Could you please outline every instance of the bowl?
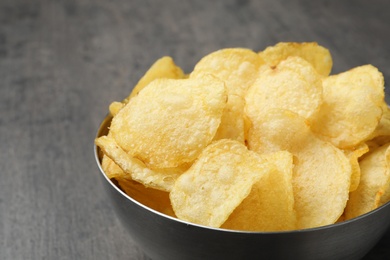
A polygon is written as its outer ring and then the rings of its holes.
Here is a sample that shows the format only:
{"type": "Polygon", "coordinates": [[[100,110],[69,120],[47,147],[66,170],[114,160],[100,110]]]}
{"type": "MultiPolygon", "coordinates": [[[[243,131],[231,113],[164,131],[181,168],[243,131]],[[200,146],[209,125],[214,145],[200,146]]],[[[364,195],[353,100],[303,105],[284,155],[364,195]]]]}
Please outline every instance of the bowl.
{"type": "MultiPolygon", "coordinates": [[[[321,227],[301,230],[280,232],[248,232],[227,230],[216,228],[212,228],[194,224],[171,217],[149,208],[128,196],[107,177],[101,167],[100,149],[94,145],[94,151],[96,162],[100,171],[100,177],[105,191],[119,219],[132,238],[145,253],[154,260],[165,259],[169,260],[202,259],[274,259],[314,259],[318,260],[323,259],[359,259],[369,252],[390,227],[390,202],[368,213],[347,221],[321,227]]],[[[97,133],[97,137],[105,135],[112,118],[108,115],[103,121],[97,133]]]]}

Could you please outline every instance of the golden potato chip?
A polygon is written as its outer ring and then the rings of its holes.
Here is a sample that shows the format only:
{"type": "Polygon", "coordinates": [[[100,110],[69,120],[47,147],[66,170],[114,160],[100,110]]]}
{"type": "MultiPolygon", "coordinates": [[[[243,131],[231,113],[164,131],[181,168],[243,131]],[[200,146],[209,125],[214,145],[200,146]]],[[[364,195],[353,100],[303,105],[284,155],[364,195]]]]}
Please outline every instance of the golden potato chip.
{"type": "Polygon", "coordinates": [[[185,76],[181,68],[176,65],[171,57],[165,56],[156,61],[139,81],[132,91],[128,98],[125,99],[126,103],[133,97],[137,95],[141,90],[151,82],[156,79],[164,78],[171,79],[181,79],[185,77],[185,76]]]}
{"type": "Polygon", "coordinates": [[[220,126],[218,127],[216,135],[214,136],[214,140],[226,139],[230,139],[240,141],[238,142],[244,143],[245,139],[244,126],[243,110],[244,110],[245,103],[244,99],[240,96],[232,94],[228,96],[228,100],[222,115],[220,126]]]}
{"type": "MultiPolygon", "coordinates": [[[[178,167],[176,168],[161,169],[155,170],[150,169],[141,161],[137,159],[132,157],[123,150],[115,141],[112,137],[106,136],[101,136],[95,140],[96,145],[100,147],[105,155],[112,159],[124,172],[130,175],[132,180],[136,181],[141,183],[147,187],[149,187],[164,191],[170,191],[175,181],[186,169],[178,167]]],[[[111,177],[117,177],[117,175],[112,175],[111,173],[111,177]]]]}
{"type": "Polygon", "coordinates": [[[355,191],[351,192],[345,211],[346,219],[350,219],[366,213],[376,208],[380,205],[381,197],[385,193],[390,177],[390,144],[386,144],[370,152],[360,161],[361,175],[359,186],[355,191]]]}
{"type": "Polygon", "coordinates": [[[109,110],[111,115],[114,116],[126,105],[124,104],[126,103],[122,102],[115,101],[113,102],[109,105],[109,110]]]}
{"type": "Polygon", "coordinates": [[[103,170],[107,177],[111,179],[128,195],[137,201],[146,206],[162,213],[170,216],[175,217],[171,204],[170,205],[169,193],[155,189],[145,187],[144,185],[131,179],[130,174],[125,173],[115,162],[105,155],[103,155],[102,161],[101,165],[103,170]]]}
{"type": "Polygon", "coordinates": [[[247,197],[251,190],[252,186],[256,182],[270,171],[265,160],[257,154],[248,150],[245,145],[233,140],[224,139],[214,142],[204,149],[199,157],[190,168],[177,179],[173,188],[170,193],[171,202],[175,213],[179,218],[194,223],[214,227],[220,227],[226,220],[236,207],[247,197]]]}
{"type": "Polygon", "coordinates": [[[220,227],[228,229],[252,231],[281,231],[292,230],[296,228],[296,214],[294,210],[294,197],[292,184],[293,164],[293,158],[291,153],[284,151],[263,155],[267,160],[270,172],[253,185],[250,193],[233,212],[225,223],[220,227]]]}
{"type": "Polygon", "coordinates": [[[104,172],[109,179],[112,179],[116,177],[116,176],[120,176],[125,174],[121,168],[111,159],[106,155],[104,154],[102,158],[101,165],[104,172]]]}
{"type": "Polygon", "coordinates": [[[389,182],[385,185],[383,195],[381,196],[379,206],[381,206],[385,204],[390,202],[390,179],[389,182]]]}
{"type": "Polygon", "coordinates": [[[367,141],[366,142],[367,146],[368,144],[369,150],[372,150],[381,146],[385,144],[390,143],[390,136],[379,136],[367,141]]]}
{"type": "Polygon", "coordinates": [[[243,117],[244,99],[244,94],[253,82],[257,75],[260,66],[264,65],[264,61],[254,52],[251,50],[243,48],[226,48],[212,53],[202,58],[196,65],[194,69],[190,74],[190,78],[201,78],[210,73],[224,81],[227,88],[228,96],[228,101],[222,117],[222,121],[217,133],[215,140],[228,138],[244,142],[244,124],[243,117]]]}
{"type": "Polygon", "coordinates": [[[352,171],[351,176],[351,181],[350,192],[356,190],[359,184],[360,180],[360,171],[359,158],[365,154],[369,151],[369,146],[365,143],[360,143],[355,149],[349,150],[344,150],[345,155],[346,155],[350,162],[352,171]]]}
{"type": "Polygon", "coordinates": [[[274,69],[269,69],[262,72],[248,91],[245,98],[246,103],[245,111],[249,118],[257,117],[261,118],[271,109],[285,109],[290,110],[298,114],[307,119],[311,119],[319,110],[322,103],[322,87],[319,74],[314,69],[308,62],[298,57],[290,57],[283,61],[274,69]]]}
{"type": "Polygon", "coordinates": [[[147,85],[151,82],[156,79],[162,78],[177,79],[181,79],[185,77],[185,75],[180,67],[175,64],[172,58],[168,56],[164,56],[155,62],[138,82],[136,86],[133,89],[129,96],[121,102],[115,102],[111,103],[109,109],[110,113],[114,116],[123,108],[125,104],[127,104],[130,99],[135,96],[147,85]]]}
{"type": "Polygon", "coordinates": [[[212,76],[208,76],[201,79],[183,79],[179,80],[169,79],[156,79],[147,86],[113,118],[110,128],[110,132],[118,144],[133,157],[138,158],[152,168],[170,168],[179,166],[185,163],[192,162],[198,155],[213,139],[220,124],[223,111],[227,100],[225,87],[222,81],[212,76]]]}
{"type": "Polygon", "coordinates": [[[202,58],[196,65],[190,75],[190,78],[196,78],[203,77],[204,74],[211,74],[219,78],[224,81],[228,90],[228,94],[235,94],[243,97],[243,95],[256,78],[259,68],[266,63],[252,50],[243,48],[228,48],[216,51],[202,58]]]}
{"type": "Polygon", "coordinates": [[[119,176],[114,179],[118,182],[119,187],[128,195],[137,201],[146,206],[159,212],[170,216],[175,217],[170,201],[169,196],[169,192],[167,192],[151,188],[146,187],[142,184],[138,182],[132,180],[132,179],[125,176],[119,176]]]}
{"type": "Polygon", "coordinates": [[[305,42],[301,43],[295,42],[281,42],[273,46],[268,47],[260,53],[259,51],[259,55],[270,67],[275,67],[282,61],[292,56],[297,56],[309,61],[319,74],[323,76],[327,76],[330,74],[333,64],[331,55],[329,50],[319,45],[315,42],[305,42]]]}
{"type": "Polygon", "coordinates": [[[295,208],[297,215],[297,224],[298,228],[310,228],[334,223],[343,213],[349,193],[351,174],[351,167],[349,161],[342,151],[337,148],[330,143],[323,141],[315,136],[310,130],[309,126],[302,117],[288,110],[270,110],[262,119],[252,123],[253,125],[249,131],[248,142],[249,148],[260,153],[274,152],[284,150],[291,152],[294,156],[294,165],[293,184],[295,204],[295,208]]]}
{"type": "Polygon", "coordinates": [[[339,74],[327,77],[323,79],[323,104],[316,119],[312,125],[313,131],[320,135],[323,139],[333,143],[336,146],[343,149],[347,149],[355,146],[368,139],[377,127],[382,114],[382,105],[384,101],[384,82],[383,75],[374,67],[370,65],[364,65],[339,74]]]}
{"type": "Polygon", "coordinates": [[[381,107],[382,109],[382,115],[378,124],[375,130],[367,139],[370,140],[376,139],[377,140],[385,140],[385,143],[381,143],[380,145],[382,145],[390,141],[390,110],[384,100],[381,107]]]}

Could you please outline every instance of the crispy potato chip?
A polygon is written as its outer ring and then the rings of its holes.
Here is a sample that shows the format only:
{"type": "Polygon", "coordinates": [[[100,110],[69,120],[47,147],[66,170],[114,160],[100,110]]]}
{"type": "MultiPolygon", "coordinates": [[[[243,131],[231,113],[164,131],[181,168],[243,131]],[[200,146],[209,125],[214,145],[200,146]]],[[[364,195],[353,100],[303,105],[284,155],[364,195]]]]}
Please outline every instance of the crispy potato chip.
{"type": "Polygon", "coordinates": [[[185,75],[181,68],[176,65],[171,57],[165,56],[156,61],[149,69],[139,81],[130,94],[130,95],[121,102],[114,102],[110,104],[109,109],[111,115],[115,116],[124,106],[124,105],[128,103],[130,99],[137,95],[143,88],[151,82],[156,79],[163,78],[176,79],[180,79],[185,78],[185,75]]]}
{"type": "Polygon", "coordinates": [[[255,79],[259,69],[265,63],[256,53],[251,50],[243,48],[226,48],[212,53],[202,58],[196,65],[194,69],[190,74],[190,78],[201,78],[210,73],[224,81],[227,88],[228,96],[228,102],[224,111],[221,124],[216,135],[215,140],[228,138],[244,142],[244,123],[243,118],[244,98],[244,94],[255,79]]]}
{"type": "Polygon", "coordinates": [[[114,117],[111,124],[110,131],[118,144],[133,157],[138,158],[152,168],[169,168],[192,162],[198,155],[213,139],[220,124],[222,115],[227,99],[225,87],[222,81],[212,76],[208,76],[201,79],[184,79],[180,80],[168,79],[156,79],[146,87],[114,117]]]}
{"type": "Polygon", "coordinates": [[[228,100],[225,108],[223,112],[220,125],[215,136],[214,135],[214,140],[226,139],[230,139],[240,141],[238,142],[244,143],[245,139],[244,126],[244,119],[243,114],[245,103],[244,99],[240,96],[232,94],[228,96],[228,100]]]}
{"type": "Polygon", "coordinates": [[[270,172],[253,185],[250,193],[243,201],[233,212],[225,223],[220,227],[228,229],[252,231],[281,231],[292,230],[296,228],[296,214],[294,210],[294,197],[292,184],[293,164],[293,157],[289,152],[281,151],[282,152],[271,153],[264,156],[269,164],[270,172]]]}
{"type": "Polygon", "coordinates": [[[323,76],[327,76],[330,74],[333,64],[331,55],[329,50],[319,45],[315,42],[305,42],[301,43],[293,42],[281,42],[273,46],[268,47],[260,53],[259,51],[259,55],[270,67],[275,67],[282,61],[286,59],[291,56],[297,56],[309,61],[319,74],[323,76]]]}
{"type": "Polygon", "coordinates": [[[139,81],[132,91],[128,98],[125,99],[126,103],[133,97],[137,95],[141,90],[151,82],[156,79],[164,78],[171,79],[183,79],[185,76],[181,68],[176,65],[171,57],[165,56],[156,61],[139,81]]]}
{"type": "Polygon", "coordinates": [[[110,158],[107,155],[103,154],[101,165],[104,172],[109,179],[112,179],[118,176],[121,176],[125,174],[123,170],[110,158]]]}
{"type": "Polygon", "coordinates": [[[342,151],[337,148],[330,143],[323,141],[315,136],[311,131],[304,119],[298,115],[288,110],[270,110],[260,121],[252,122],[253,126],[249,131],[248,142],[249,148],[260,153],[274,152],[284,150],[291,152],[294,156],[294,165],[293,184],[295,203],[295,209],[297,213],[298,228],[310,228],[334,223],[343,213],[349,193],[351,174],[351,167],[349,161],[342,151]]]}
{"type": "Polygon", "coordinates": [[[384,192],[380,199],[380,201],[379,206],[381,206],[385,204],[390,202],[390,179],[389,182],[385,185],[384,190],[384,192]]]}
{"type": "Polygon", "coordinates": [[[244,94],[255,79],[260,67],[264,65],[265,63],[255,52],[249,49],[241,48],[228,48],[213,52],[210,54],[202,58],[196,65],[190,75],[190,78],[196,78],[203,77],[204,74],[211,74],[223,80],[226,84],[228,90],[228,94],[235,94],[243,97],[244,94]]]}
{"type": "Polygon", "coordinates": [[[242,143],[232,140],[225,139],[214,142],[204,149],[202,153],[189,170],[182,174],[177,180],[170,194],[171,202],[175,213],[179,218],[194,223],[214,227],[220,227],[226,220],[236,207],[247,197],[251,190],[253,184],[270,172],[265,159],[255,153],[250,151],[242,143]]]}
{"type": "Polygon", "coordinates": [[[312,125],[312,129],[324,139],[343,149],[347,149],[355,146],[369,138],[377,127],[382,114],[382,107],[384,100],[384,82],[383,75],[374,67],[370,65],[364,65],[342,73],[324,78],[323,83],[323,98],[324,102],[321,108],[318,116],[312,125]]]}
{"type": "Polygon", "coordinates": [[[274,69],[269,69],[262,72],[248,91],[245,98],[247,104],[245,108],[249,118],[256,117],[260,118],[266,114],[268,110],[277,108],[290,110],[297,113],[305,118],[310,119],[317,114],[322,103],[322,87],[319,74],[314,69],[308,62],[298,57],[290,57],[283,61],[274,69]]]}
{"type": "Polygon", "coordinates": [[[151,188],[146,187],[142,184],[124,176],[119,177],[114,178],[118,183],[119,187],[128,195],[142,204],[150,208],[162,213],[170,216],[175,217],[170,201],[169,196],[169,192],[167,192],[151,188]]]}
{"type": "Polygon", "coordinates": [[[111,115],[114,116],[126,105],[124,104],[126,103],[122,102],[115,101],[113,102],[109,105],[109,110],[111,115]]]}
{"type": "MultiPolygon", "coordinates": [[[[379,140],[387,140],[384,142],[388,143],[386,142],[390,141],[390,110],[384,100],[381,107],[382,109],[382,115],[378,125],[377,126],[375,130],[367,139],[370,140],[376,139],[379,140]]],[[[383,142],[382,145],[384,144],[383,142]]]]}
{"type": "Polygon", "coordinates": [[[121,189],[128,195],[142,204],[148,207],[165,214],[170,216],[175,217],[171,204],[170,205],[169,193],[167,192],[145,187],[144,185],[131,179],[130,174],[125,173],[117,164],[107,156],[103,155],[102,161],[101,165],[104,172],[107,176],[109,178],[116,182],[121,189]]]}
{"type": "Polygon", "coordinates": [[[369,146],[365,143],[360,143],[355,149],[349,150],[344,150],[345,155],[346,155],[350,162],[352,171],[351,176],[351,181],[350,192],[356,190],[359,184],[360,180],[360,174],[361,174],[359,162],[359,158],[365,154],[369,151],[369,146]]]}
{"type": "MultiPolygon", "coordinates": [[[[132,157],[125,152],[115,141],[112,137],[106,136],[102,136],[94,140],[96,145],[100,147],[105,155],[112,159],[123,171],[131,176],[131,179],[141,183],[147,187],[149,187],[164,191],[170,191],[175,181],[186,169],[185,167],[182,167],[154,170],[147,168],[143,162],[137,159],[132,157]]],[[[117,177],[116,175],[112,176],[113,177],[117,177]]]]}
{"type": "Polygon", "coordinates": [[[388,186],[390,179],[390,144],[387,144],[369,152],[360,162],[361,176],[359,185],[357,189],[350,193],[350,197],[345,210],[346,219],[350,219],[366,213],[376,208],[380,205],[382,196],[385,192],[388,186]]]}
{"type": "Polygon", "coordinates": [[[366,142],[369,148],[369,150],[372,150],[381,146],[385,144],[390,143],[390,136],[378,136],[366,142]]]}

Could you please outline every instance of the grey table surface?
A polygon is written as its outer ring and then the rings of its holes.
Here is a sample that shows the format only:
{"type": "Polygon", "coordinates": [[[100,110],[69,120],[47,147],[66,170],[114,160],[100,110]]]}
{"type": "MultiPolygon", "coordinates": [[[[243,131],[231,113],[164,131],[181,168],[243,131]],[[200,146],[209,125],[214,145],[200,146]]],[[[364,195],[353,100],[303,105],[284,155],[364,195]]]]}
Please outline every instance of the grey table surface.
{"type": "MultiPolygon", "coordinates": [[[[227,47],[245,47],[258,50],[281,41],[316,41],[331,50],[334,62],[333,74],[367,63],[377,66],[383,73],[386,81],[390,83],[390,1],[312,1],[308,0],[290,1],[263,0],[191,1],[169,0],[162,1],[142,0],[66,0],[60,1],[38,0],[0,0],[0,7],[0,214],[0,259],[149,259],[137,246],[118,221],[103,191],[93,155],[93,139],[100,122],[105,115],[109,104],[126,96],[141,76],[154,61],[164,55],[170,55],[188,73],[201,57],[215,50],[227,47]]],[[[365,258],[366,259],[390,259],[390,230],[365,258]]]]}

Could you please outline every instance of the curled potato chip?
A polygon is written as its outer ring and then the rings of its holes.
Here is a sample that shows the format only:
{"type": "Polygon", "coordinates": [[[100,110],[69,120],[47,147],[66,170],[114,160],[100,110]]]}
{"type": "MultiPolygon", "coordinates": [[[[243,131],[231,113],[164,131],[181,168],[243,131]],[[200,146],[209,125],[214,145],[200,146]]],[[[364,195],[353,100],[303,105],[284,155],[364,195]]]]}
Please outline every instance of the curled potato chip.
{"type": "Polygon", "coordinates": [[[247,197],[251,190],[253,184],[269,172],[264,159],[254,152],[247,150],[246,146],[234,140],[223,139],[214,142],[204,149],[202,153],[190,168],[177,179],[170,195],[171,202],[175,213],[179,218],[194,223],[214,227],[220,227],[226,220],[236,207],[247,197]]]}
{"type": "Polygon", "coordinates": [[[382,196],[385,192],[390,180],[390,144],[386,144],[370,152],[360,161],[361,177],[359,185],[357,189],[350,193],[350,197],[345,210],[346,219],[350,219],[366,213],[376,208],[380,205],[382,196]]]}
{"type": "Polygon", "coordinates": [[[156,79],[147,86],[113,118],[110,128],[110,132],[118,144],[133,157],[138,158],[152,168],[170,168],[179,166],[193,161],[198,155],[213,139],[220,124],[222,115],[227,100],[224,83],[215,77],[209,76],[200,79],[184,79],[180,80],[168,79],[156,79]]]}
{"type": "Polygon", "coordinates": [[[228,138],[244,142],[244,123],[243,118],[244,98],[244,94],[257,76],[259,68],[265,63],[256,53],[249,49],[241,48],[228,48],[213,52],[202,58],[196,65],[194,69],[190,74],[190,78],[201,78],[208,74],[214,75],[224,81],[227,88],[228,100],[225,110],[222,117],[222,121],[217,133],[215,140],[228,138]]]}
{"type": "Polygon", "coordinates": [[[383,195],[381,196],[379,206],[381,206],[385,204],[390,202],[390,179],[389,182],[385,185],[383,195]]]}
{"type": "Polygon", "coordinates": [[[169,198],[169,193],[155,189],[146,187],[142,184],[131,179],[131,175],[126,173],[111,159],[108,156],[104,155],[103,156],[101,165],[103,170],[107,177],[115,181],[122,190],[128,195],[137,201],[146,206],[160,212],[170,216],[175,217],[169,198]]]}
{"type": "Polygon", "coordinates": [[[264,51],[259,52],[259,56],[271,67],[275,67],[282,61],[292,56],[297,56],[309,61],[319,74],[323,76],[327,76],[330,74],[333,64],[331,55],[329,50],[319,45],[315,42],[305,42],[301,43],[295,42],[281,42],[273,46],[267,47],[264,51]]]}
{"type": "Polygon", "coordinates": [[[297,215],[297,224],[298,228],[310,228],[334,223],[343,213],[349,193],[351,174],[351,167],[349,161],[342,151],[337,148],[330,143],[321,140],[312,133],[308,125],[302,117],[288,110],[270,110],[260,121],[252,122],[253,126],[249,131],[248,142],[250,149],[261,153],[274,152],[284,150],[291,152],[294,156],[294,165],[293,184],[295,204],[295,208],[297,215]]]}
{"type": "Polygon", "coordinates": [[[240,96],[232,94],[228,96],[228,100],[222,115],[220,126],[218,128],[216,135],[214,136],[214,140],[226,139],[230,139],[240,141],[238,142],[244,143],[245,139],[243,110],[244,110],[245,103],[244,99],[240,96]]]}
{"type": "Polygon", "coordinates": [[[109,110],[111,115],[114,116],[126,105],[124,104],[126,103],[122,102],[115,101],[113,102],[109,105],[109,110]]]}
{"type": "Polygon", "coordinates": [[[344,150],[345,155],[346,155],[350,162],[352,171],[351,176],[351,181],[350,192],[356,190],[359,184],[360,180],[361,170],[360,172],[359,158],[365,154],[369,151],[369,146],[365,143],[361,143],[355,148],[351,150],[344,150]]]}
{"type": "Polygon", "coordinates": [[[370,65],[364,65],[336,75],[333,75],[323,79],[323,104],[316,119],[312,125],[313,131],[320,135],[323,139],[333,143],[336,146],[343,149],[351,148],[368,139],[376,129],[382,115],[382,107],[384,100],[384,82],[383,75],[374,67],[370,65]]]}
{"type": "Polygon", "coordinates": [[[114,179],[118,182],[119,187],[128,195],[142,204],[150,208],[162,213],[170,216],[175,217],[170,201],[169,196],[169,192],[167,192],[151,188],[146,187],[142,184],[126,177],[123,175],[114,179]]]}
{"type": "Polygon", "coordinates": [[[270,153],[262,156],[268,161],[269,173],[262,178],[253,185],[250,193],[233,212],[225,223],[220,227],[228,229],[252,231],[281,231],[292,230],[296,228],[296,214],[294,210],[294,197],[292,184],[293,164],[293,157],[289,152],[281,151],[282,152],[270,153]]]}
{"type": "Polygon", "coordinates": [[[123,170],[110,158],[107,155],[103,154],[101,165],[104,172],[109,179],[112,179],[118,176],[121,176],[125,174],[123,170]]]}
{"type": "MultiPolygon", "coordinates": [[[[125,173],[131,176],[131,179],[141,183],[147,187],[149,187],[164,191],[170,191],[176,179],[184,172],[186,168],[182,167],[163,169],[154,170],[150,169],[141,161],[128,155],[115,141],[112,137],[108,136],[102,136],[94,140],[96,145],[100,147],[105,155],[112,159],[125,173]]],[[[110,177],[117,177],[117,175],[113,175],[110,177]]]]}
{"type": "Polygon", "coordinates": [[[190,78],[196,78],[203,77],[204,74],[211,74],[223,80],[225,83],[228,90],[228,94],[235,94],[243,97],[244,94],[255,79],[260,67],[266,63],[252,50],[243,48],[228,48],[213,52],[210,54],[202,58],[196,65],[190,75],[190,78]]]}
{"type": "Polygon", "coordinates": [[[245,97],[246,101],[246,113],[250,118],[255,117],[261,118],[264,115],[271,109],[286,109],[294,112],[307,119],[311,119],[319,110],[322,103],[322,85],[318,74],[308,62],[298,57],[290,57],[283,61],[274,69],[269,69],[262,72],[248,91],[245,97]]]}
{"type": "Polygon", "coordinates": [[[115,116],[124,106],[124,105],[128,103],[130,99],[137,95],[143,88],[151,82],[156,79],[162,78],[177,79],[181,79],[185,77],[185,75],[180,67],[175,64],[172,58],[168,56],[164,56],[153,63],[153,64],[140,80],[139,80],[137,84],[133,89],[129,96],[125,98],[122,102],[114,102],[110,104],[109,110],[111,115],[115,116]]]}
{"type": "Polygon", "coordinates": [[[171,79],[183,79],[185,76],[181,68],[176,65],[171,57],[165,56],[156,61],[139,81],[132,91],[128,98],[125,99],[126,103],[133,97],[137,95],[141,90],[151,82],[156,79],[164,78],[171,79]]]}
{"type": "MultiPolygon", "coordinates": [[[[382,115],[378,124],[375,130],[367,139],[370,140],[376,139],[377,140],[387,140],[384,142],[389,142],[390,136],[390,110],[384,100],[381,107],[382,109],[382,115]]],[[[379,145],[384,144],[383,142],[379,145]]]]}

